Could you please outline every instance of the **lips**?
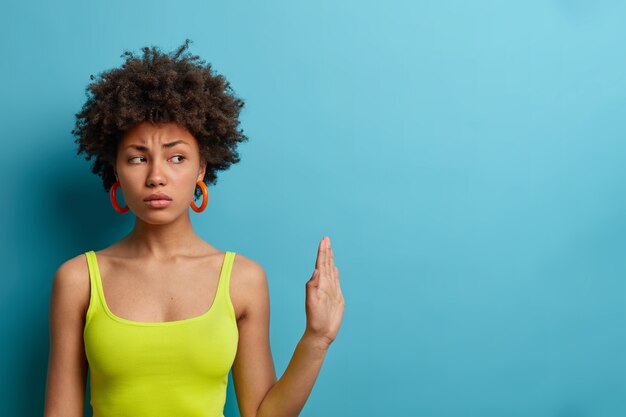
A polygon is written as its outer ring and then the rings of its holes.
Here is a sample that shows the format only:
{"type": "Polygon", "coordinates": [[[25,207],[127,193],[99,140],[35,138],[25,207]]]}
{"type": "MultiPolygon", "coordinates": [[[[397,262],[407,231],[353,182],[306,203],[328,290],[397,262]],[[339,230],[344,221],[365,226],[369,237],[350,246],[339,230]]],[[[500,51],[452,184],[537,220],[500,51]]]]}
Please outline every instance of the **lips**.
{"type": "Polygon", "coordinates": [[[169,196],[163,193],[157,193],[153,194],[144,199],[144,201],[159,200],[172,200],[169,196]]]}

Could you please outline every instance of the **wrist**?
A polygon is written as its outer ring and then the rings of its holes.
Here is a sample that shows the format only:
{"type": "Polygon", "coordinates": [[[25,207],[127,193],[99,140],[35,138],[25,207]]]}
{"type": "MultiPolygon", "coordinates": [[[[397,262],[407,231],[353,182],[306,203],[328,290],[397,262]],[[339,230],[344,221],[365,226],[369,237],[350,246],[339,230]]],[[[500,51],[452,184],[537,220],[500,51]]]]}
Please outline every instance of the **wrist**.
{"type": "Polygon", "coordinates": [[[310,331],[305,331],[300,341],[300,342],[317,350],[327,352],[332,342],[332,341],[327,338],[318,336],[309,332],[310,331]]]}

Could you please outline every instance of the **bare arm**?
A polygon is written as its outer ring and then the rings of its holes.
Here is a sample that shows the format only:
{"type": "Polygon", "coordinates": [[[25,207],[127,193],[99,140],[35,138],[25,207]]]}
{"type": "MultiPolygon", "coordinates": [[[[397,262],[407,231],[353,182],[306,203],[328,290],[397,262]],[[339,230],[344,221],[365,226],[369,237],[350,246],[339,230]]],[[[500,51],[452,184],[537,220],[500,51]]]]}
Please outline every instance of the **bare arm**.
{"type": "Polygon", "coordinates": [[[327,349],[314,338],[305,333],[299,342],[289,363],[283,375],[272,387],[265,397],[255,417],[274,416],[298,416],[305,404],[311,392],[322,365],[327,349]]]}
{"type": "Polygon", "coordinates": [[[282,377],[277,382],[269,347],[269,299],[265,274],[261,267],[250,268],[247,277],[249,298],[246,304],[246,314],[240,321],[240,339],[237,356],[233,368],[233,375],[240,411],[242,417],[295,417],[299,415],[311,392],[329,347],[336,337],[343,313],[344,304],[339,285],[338,270],[335,265],[329,242],[324,240],[319,245],[314,275],[307,283],[306,311],[307,315],[307,327],[282,377]]]}
{"type": "Polygon", "coordinates": [[[59,267],[55,274],[52,287],[49,312],[50,342],[45,400],[44,417],[82,417],[84,413],[84,403],[86,387],[87,362],[84,351],[83,336],[85,305],[85,296],[89,290],[89,281],[85,276],[87,269],[86,265],[81,265],[81,261],[85,263],[84,256],[81,255],[66,262],[59,267]]]}
{"type": "Polygon", "coordinates": [[[239,340],[236,356],[232,368],[233,380],[241,417],[255,417],[259,406],[265,395],[276,382],[276,375],[269,340],[269,323],[270,311],[268,286],[265,272],[261,266],[255,262],[238,254],[233,270],[237,269],[237,287],[241,289],[241,300],[244,305],[243,314],[238,323],[239,340]]]}

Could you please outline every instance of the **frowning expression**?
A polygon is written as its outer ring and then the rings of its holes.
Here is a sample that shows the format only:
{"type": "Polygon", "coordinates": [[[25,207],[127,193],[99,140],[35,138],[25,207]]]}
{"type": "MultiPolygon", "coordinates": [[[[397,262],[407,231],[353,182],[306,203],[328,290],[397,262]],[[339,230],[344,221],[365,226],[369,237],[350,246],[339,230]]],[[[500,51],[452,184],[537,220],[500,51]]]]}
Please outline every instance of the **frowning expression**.
{"type": "Polygon", "coordinates": [[[189,131],[173,122],[156,124],[142,122],[125,132],[118,145],[116,163],[116,175],[123,193],[123,198],[135,215],[145,219],[159,219],[164,220],[181,215],[188,209],[193,197],[197,181],[202,180],[204,176],[206,165],[201,161],[198,142],[189,131]]]}

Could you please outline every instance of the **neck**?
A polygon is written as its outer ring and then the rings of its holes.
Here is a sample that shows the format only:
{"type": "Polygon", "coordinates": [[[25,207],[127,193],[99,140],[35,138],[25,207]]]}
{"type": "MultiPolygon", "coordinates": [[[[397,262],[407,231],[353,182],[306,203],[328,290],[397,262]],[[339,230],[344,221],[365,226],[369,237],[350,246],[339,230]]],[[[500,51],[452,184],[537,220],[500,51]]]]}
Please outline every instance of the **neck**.
{"type": "Polygon", "coordinates": [[[160,259],[170,259],[185,254],[189,254],[192,248],[197,245],[199,237],[194,232],[188,213],[169,223],[165,224],[152,224],[148,223],[135,216],[135,223],[133,229],[123,240],[128,251],[137,257],[146,257],[160,259]]]}

